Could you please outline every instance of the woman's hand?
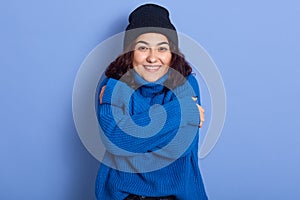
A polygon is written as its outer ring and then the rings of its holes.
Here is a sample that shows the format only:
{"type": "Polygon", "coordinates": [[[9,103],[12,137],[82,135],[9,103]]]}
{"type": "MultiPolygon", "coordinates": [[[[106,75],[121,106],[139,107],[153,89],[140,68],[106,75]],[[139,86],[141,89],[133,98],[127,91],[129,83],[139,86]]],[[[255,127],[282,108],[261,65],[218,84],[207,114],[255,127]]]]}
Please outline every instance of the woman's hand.
{"type": "Polygon", "coordinates": [[[205,111],[202,106],[201,106],[198,104],[196,104],[198,108],[200,115],[200,121],[199,128],[202,128],[203,122],[205,121],[205,117],[204,113],[205,111]]]}
{"type": "Polygon", "coordinates": [[[196,102],[197,107],[199,111],[200,119],[199,129],[200,128],[202,128],[203,123],[205,119],[204,111],[205,113],[205,111],[202,106],[200,106],[197,102],[198,97],[196,96],[192,96],[193,101],[196,102]]]}
{"type": "Polygon", "coordinates": [[[99,100],[100,104],[102,104],[102,100],[105,88],[106,88],[106,85],[104,85],[101,89],[100,95],[99,96],[99,100]]]}

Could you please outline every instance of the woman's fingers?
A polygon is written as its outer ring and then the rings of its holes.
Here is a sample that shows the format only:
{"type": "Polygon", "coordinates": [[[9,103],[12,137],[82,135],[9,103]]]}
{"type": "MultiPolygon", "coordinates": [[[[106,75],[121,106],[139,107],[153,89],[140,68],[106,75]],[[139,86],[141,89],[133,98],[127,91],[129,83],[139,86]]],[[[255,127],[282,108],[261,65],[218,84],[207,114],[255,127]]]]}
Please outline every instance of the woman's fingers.
{"type": "Polygon", "coordinates": [[[199,127],[201,128],[203,124],[204,120],[205,122],[205,117],[204,113],[205,111],[202,106],[201,106],[198,104],[196,104],[198,108],[200,116],[200,122],[199,127]]]}
{"type": "Polygon", "coordinates": [[[200,121],[199,128],[202,128],[203,124],[203,121],[200,121]]]}
{"type": "Polygon", "coordinates": [[[205,121],[205,117],[204,112],[205,112],[203,108],[203,107],[200,106],[199,108],[200,112],[200,118],[203,123],[205,121]]]}
{"type": "Polygon", "coordinates": [[[102,104],[102,100],[105,88],[106,88],[106,85],[104,85],[101,89],[101,91],[99,97],[100,104],[102,104]]]}
{"type": "Polygon", "coordinates": [[[205,111],[203,107],[199,105],[198,106],[199,110],[204,113],[205,111]]]}
{"type": "MultiPolygon", "coordinates": [[[[199,111],[200,118],[200,122],[199,127],[201,128],[205,119],[204,111],[205,113],[205,111],[202,106],[201,106],[197,103],[196,104],[199,111]]],[[[192,100],[196,102],[197,102],[198,99],[198,96],[192,96],[192,100]]]]}

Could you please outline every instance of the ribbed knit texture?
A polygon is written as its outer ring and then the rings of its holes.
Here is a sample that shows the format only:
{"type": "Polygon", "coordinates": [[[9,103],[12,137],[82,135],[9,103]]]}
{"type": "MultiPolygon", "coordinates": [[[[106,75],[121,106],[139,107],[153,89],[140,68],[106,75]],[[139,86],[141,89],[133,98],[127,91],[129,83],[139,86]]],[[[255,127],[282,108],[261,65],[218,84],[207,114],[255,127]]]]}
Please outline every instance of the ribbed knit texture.
{"type": "Polygon", "coordinates": [[[104,133],[101,137],[106,147],[107,151],[104,157],[104,161],[107,165],[101,164],[98,174],[96,184],[96,195],[98,200],[122,200],[130,194],[155,197],[156,196],[162,196],[175,195],[176,199],[191,200],[206,200],[207,198],[198,165],[198,136],[199,112],[196,105],[190,96],[198,96],[198,102],[200,105],[200,95],[197,81],[193,75],[189,75],[185,84],[176,88],[172,91],[161,85],[167,78],[167,74],[155,83],[149,83],[142,79],[139,75],[135,74],[135,80],[142,85],[135,91],[125,84],[113,79],[105,79],[100,86],[105,84],[106,88],[102,100],[102,104],[98,106],[98,117],[100,126],[104,133]],[[164,161],[171,163],[162,168],[151,172],[151,167],[154,167],[164,161]],[[160,124],[163,114],[167,117],[161,129],[155,130],[160,124]],[[149,172],[141,173],[132,173],[149,167],[149,172]],[[169,144],[171,148],[165,151],[157,151],[169,144]],[[174,140],[179,134],[183,135],[175,143],[174,140]],[[140,133],[145,138],[135,137],[140,133]],[[113,95],[117,87],[118,95],[113,95]],[[127,169],[131,172],[124,172],[123,169],[127,169]],[[150,152],[155,152],[155,154],[146,154],[150,152]],[[130,95],[127,101],[125,96],[130,95]],[[134,136],[126,133],[134,133],[134,136]],[[188,89],[190,84],[192,90],[188,89]],[[148,133],[151,137],[146,137],[148,133]],[[121,148],[126,151],[120,151],[121,148]],[[139,161],[144,158],[143,162],[139,161]],[[152,134],[152,129],[155,134],[152,134]]]}

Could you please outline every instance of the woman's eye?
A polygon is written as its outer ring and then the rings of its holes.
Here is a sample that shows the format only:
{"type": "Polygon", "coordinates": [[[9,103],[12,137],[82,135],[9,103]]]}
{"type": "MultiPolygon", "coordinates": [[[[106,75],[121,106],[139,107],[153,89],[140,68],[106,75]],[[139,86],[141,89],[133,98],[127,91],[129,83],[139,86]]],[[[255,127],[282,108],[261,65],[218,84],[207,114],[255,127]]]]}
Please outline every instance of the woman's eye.
{"type": "Polygon", "coordinates": [[[140,51],[147,51],[149,49],[147,47],[143,46],[139,46],[137,49],[140,51]]]}
{"type": "Polygon", "coordinates": [[[166,47],[159,47],[158,50],[159,52],[163,52],[168,51],[168,48],[166,47]]]}

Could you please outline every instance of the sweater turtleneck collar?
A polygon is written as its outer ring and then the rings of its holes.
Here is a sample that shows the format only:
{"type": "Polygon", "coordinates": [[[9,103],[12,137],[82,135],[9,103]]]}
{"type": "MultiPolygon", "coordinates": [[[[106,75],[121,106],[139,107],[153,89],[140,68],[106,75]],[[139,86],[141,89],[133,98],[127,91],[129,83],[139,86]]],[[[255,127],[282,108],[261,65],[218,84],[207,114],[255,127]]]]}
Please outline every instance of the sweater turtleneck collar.
{"type": "Polygon", "coordinates": [[[133,70],[133,75],[136,82],[137,83],[140,85],[140,88],[139,88],[143,96],[145,96],[149,97],[154,96],[154,95],[162,92],[164,88],[164,82],[167,80],[169,71],[163,76],[156,81],[154,82],[149,82],[144,79],[137,73],[133,70]]]}

